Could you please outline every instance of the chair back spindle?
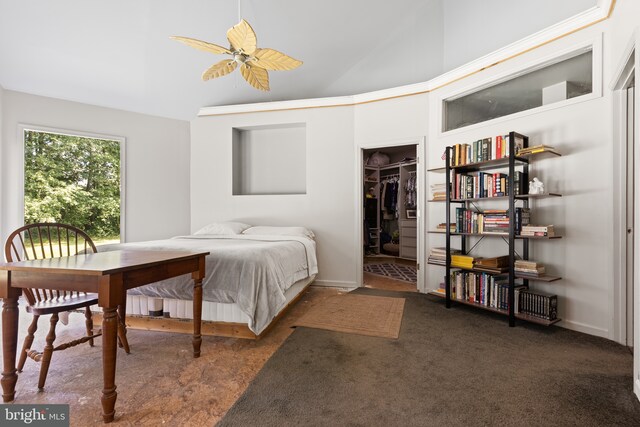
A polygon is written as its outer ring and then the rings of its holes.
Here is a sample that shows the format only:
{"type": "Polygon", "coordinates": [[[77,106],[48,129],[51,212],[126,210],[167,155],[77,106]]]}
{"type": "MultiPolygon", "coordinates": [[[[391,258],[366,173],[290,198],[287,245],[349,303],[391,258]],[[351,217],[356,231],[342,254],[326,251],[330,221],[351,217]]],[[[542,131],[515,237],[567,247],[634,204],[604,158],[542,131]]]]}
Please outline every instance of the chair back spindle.
{"type": "MultiPolygon", "coordinates": [[[[88,235],[81,230],[70,225],[58,223],[37,223],[23,226],[12,233],[8,238],[5,245],[5,257],[7,262],[74,256],[80,253],[93,253],[97,252],[96,246],[88,235]]],[[[29,304],[32,305],[38,302],[54,301],[64,299],[68,296],[73,296],[72,292],[47,290],[43,289],[28,289],[24,288],[23,292],[29,304]]],[[[77,292],[76,297],[84,293],[77,292]]]]}

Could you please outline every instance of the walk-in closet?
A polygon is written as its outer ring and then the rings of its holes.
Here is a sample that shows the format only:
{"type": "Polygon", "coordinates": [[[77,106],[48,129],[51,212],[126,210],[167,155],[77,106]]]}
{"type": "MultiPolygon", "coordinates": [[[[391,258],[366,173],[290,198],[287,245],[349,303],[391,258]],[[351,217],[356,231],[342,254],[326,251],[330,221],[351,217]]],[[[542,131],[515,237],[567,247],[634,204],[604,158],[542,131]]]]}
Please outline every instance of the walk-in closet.
{"type": "Polygon", "coordinates": [[[416,265],[417,251],[417,161],[415,144],[363,150],[363,181],[364,221],[363,225],[364,271],[365,286],[411,289],[415,288],[417,279],[416,265]]]}

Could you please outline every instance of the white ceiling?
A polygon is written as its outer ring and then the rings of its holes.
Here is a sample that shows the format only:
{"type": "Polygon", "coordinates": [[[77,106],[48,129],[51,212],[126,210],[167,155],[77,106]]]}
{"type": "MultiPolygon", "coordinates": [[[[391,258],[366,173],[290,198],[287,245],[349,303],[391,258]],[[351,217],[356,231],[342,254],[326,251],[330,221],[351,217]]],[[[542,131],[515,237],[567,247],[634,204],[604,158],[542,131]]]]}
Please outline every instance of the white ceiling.
{"type": "MultiPolygon", "coordinates": [[[[263,93],[248,86],[238,73],[208,82],[200,81],[201,72],[221,57],[192,49],[169,39],[169,35],[182,35],[226,45],[226,30],[238,22],[238,0],[23,0],[0,0],[0,85],[7,89],[172,118],[192,119],[201,107],[207,106],[348,95],[425,81],[446,71],[444,51],[448,39],[460,38],[460,30],[448,35],[448,28],[454,28],[455,12],[464,18],[473,0],[241,0],[242,16],[256,29],[259,47],[272,47],[305,62],[295,71],[271,72],[271,92],[263,93]]],[[[513,17],[501,15],[498,22],[479,22],[478,27],[499,25],[503,30],[491,35],[493,44],[504,45],[592,7],[597,0],[538,0],[524,22],[513,4],[531,5],[531,0],[491,0],[491,7],[499,8],[509,3],[513,17]]],[[[457,50],[456,62],[467,61],[487,52],[481,48],[492,45],[484,37],[481,46],[469,37],[469,55],[457,50]]]]}

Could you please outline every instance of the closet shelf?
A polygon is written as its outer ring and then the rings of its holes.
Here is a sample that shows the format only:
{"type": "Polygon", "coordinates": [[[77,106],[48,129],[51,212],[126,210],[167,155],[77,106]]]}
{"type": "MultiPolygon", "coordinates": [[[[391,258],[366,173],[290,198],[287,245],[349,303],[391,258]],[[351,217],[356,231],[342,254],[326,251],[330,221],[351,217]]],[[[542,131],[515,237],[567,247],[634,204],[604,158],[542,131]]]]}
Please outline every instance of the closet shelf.
{"type": "Polygon", "coordinates": [[[378,169],[381,171],[392,169],[397,169],[400,167],[401,163],[397,162],[399,163],[394,163],[383,166],[380,166],[378,169]]]}

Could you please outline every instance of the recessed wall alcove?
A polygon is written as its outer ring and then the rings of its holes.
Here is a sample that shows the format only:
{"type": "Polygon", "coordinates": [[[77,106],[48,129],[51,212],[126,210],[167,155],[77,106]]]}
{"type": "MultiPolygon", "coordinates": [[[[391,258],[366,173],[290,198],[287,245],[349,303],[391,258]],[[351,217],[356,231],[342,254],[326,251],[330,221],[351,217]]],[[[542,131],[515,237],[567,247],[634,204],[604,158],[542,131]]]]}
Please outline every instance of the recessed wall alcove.
{"type": "Polygon", "coordinates": [[[232,146],[233,168],[233,195],[283,195],[306,194],[306,123],[292,123],[250,127],[233,128],[232,146]]]}

